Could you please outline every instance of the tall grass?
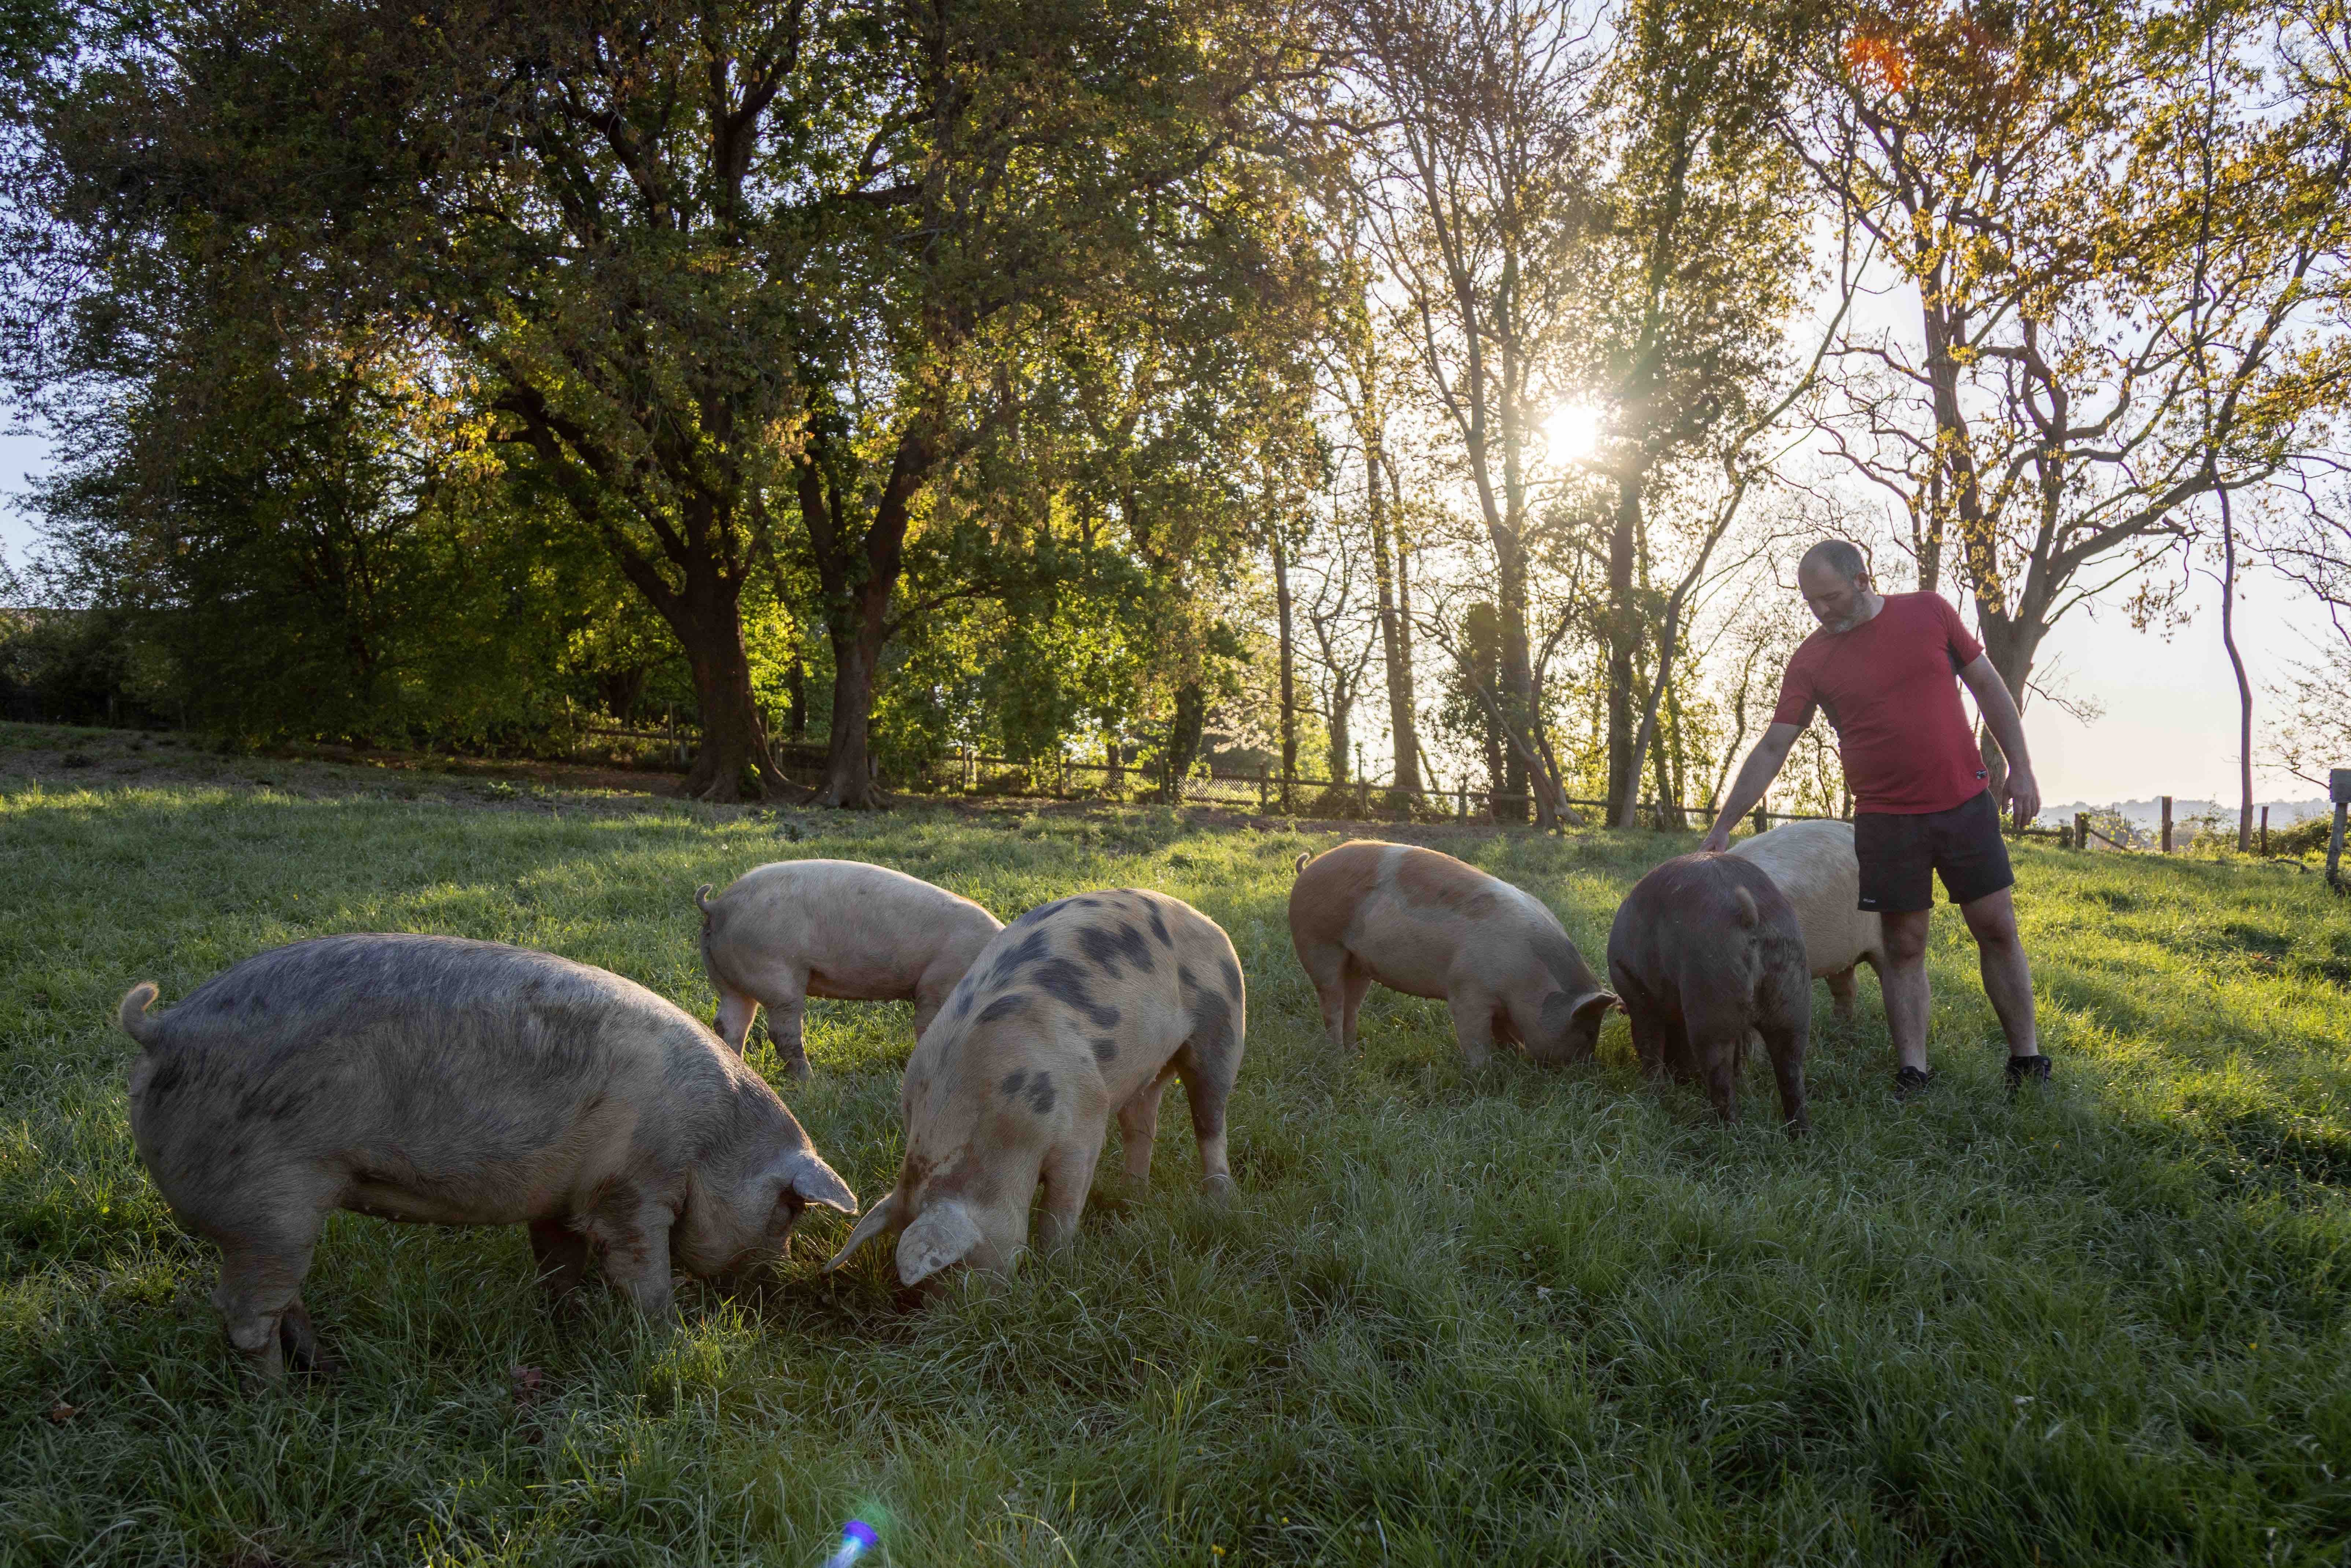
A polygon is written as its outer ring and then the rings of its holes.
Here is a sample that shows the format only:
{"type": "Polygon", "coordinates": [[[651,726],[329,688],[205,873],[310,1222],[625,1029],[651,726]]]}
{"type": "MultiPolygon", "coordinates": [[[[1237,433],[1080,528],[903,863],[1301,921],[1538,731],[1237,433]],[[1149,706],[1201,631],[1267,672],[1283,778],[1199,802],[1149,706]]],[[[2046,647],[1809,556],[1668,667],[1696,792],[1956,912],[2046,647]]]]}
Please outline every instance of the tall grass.
{"type": "MultiPolygon", "coordinates": [[[[1935,1090],[1898,1109],[1874,992],[1855,1026],[1815,1030],[1812,1139],[1789,1145],[1756,1075],[1746,1124],[1722,1129],[1696,1093],[1641,1084],[1619,1019],[1590,1068],[1464,1075],[1439,1006],[1374,991],[1360,1061],[1330,1055],[1283,920],[1292,857],[1332,836],[1207,826],[1165,811],[762,815],[522,793],[483,805],[295,790],[299,768],[273,764],[281,783],[0,787],[0,1563],[815,1563],[850,1514],[878,1521],[891,1563],[2344,1563],[2351,1524],[2351,907],[2291,872],[2020,850],[2021,905],[2057,1082],[2005,1104],[1997,1031],[1955,916],[1936,921],[1935,1090]],[[706,1015],[690,889],[778,857],[868,858],[951,886],[1008,916],[1071,888],[1147,884],[1191,900],[1231,933],[1249,978],[1249,1047],[1231,1124],[1237,1201],[1202,1202],[1180,1098],[1170,1098],[1151,1195],[1130,1198],[1105,1175],[1073,1258],[919,1307],[900,1301],[883,1249],[823,1277],[841,1223],[812,1220],[789,1263],[754,1291],[685,1291],[684,1330],[660,1337],[603,1295],[562,1313],[540,1306],[519,1233],[402,1228],[346,1215],[330,1223],[306,1295],[341,1369],[276,1397],[244,1397],[206,1299],[212,1259],[170,1223],[129,1146],[113,1003],[133,979],[158,979],[167,1005],[217,968],[268,946],[323,931],[406,928],[522,942],[621,970],[706,1015]]],[[[909,1008],[817,1002],[810,1010],[811,1082],[778,1084],[835,1166],[870,1200],[892,1179],[909,1008]]],[[[1560,839],[1464,833],[1443,846],[1543,895],[1597,963],[1616,900],[1686,838],[1593,832],[1560,839]]]]}

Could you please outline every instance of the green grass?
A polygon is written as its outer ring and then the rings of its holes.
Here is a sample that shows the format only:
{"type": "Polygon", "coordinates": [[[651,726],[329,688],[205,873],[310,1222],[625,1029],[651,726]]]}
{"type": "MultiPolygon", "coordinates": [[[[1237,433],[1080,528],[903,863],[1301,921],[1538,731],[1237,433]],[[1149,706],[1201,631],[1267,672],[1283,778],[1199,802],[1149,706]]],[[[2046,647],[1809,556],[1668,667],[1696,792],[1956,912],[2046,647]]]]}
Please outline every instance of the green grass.
{"type": "MultiPolygon", "coordinates": [[[[1815,1031],[1811,1141],[1782,1138],[1761,1071],[1745,1084],[1746,1124],[1721,1129],[1696,1093],[1640,1084],[1619,1019],[1593,1067],[1464,1077],[1438,1006],[1374,991],[1360,1061],[1332,1060],[1283,923],[1292,857],[1333,837],[1196,822],[1165,811],[770,815],[477,786],[411,800],[307,764],[238,760],[209,781],[110,776],[103,758],[78,776],[0,775],[0,1563],[816,1563],[852,1512],[882,1521],[891,1563],[2344,1563],[2351,1525],[2351,905],[2294,872],[2020,850],[2021,904],[2059,1080],[2047,1094],[2002,1104],[1996,1030],[1955,916],[1937,917],[1934,1092],[1897,1110],[1874,988],[1855,1027],[1815,1031]],[[236,958],[316,932],[406,928],[518,941],[616,968],[706,1014],[689,891],[769,859],[812,854],[868,858],[953,886],[1006,916],[1072,888],[1140,883],[1188,898],[1229,930],[1248,971],[1250,1029],[1231,1133],[1239,1197],[1222,1210],[1191,1196],[1196,1166],[1179,1096],[1169,1099],[1152,1196],[1121,1204],[1106,1179],[1072,1259],[915,1308],[899,1300],[880,1248],[835,1279],[818,1271],[846,1222],[811,1221],[787,1264],[751,1294],[684,1291],[684,1328],[664,1340],[604,1295],[567,1314],[541,1309],[521,1235],[333,1220],[305,1295],[342,1370],[276,1396],[245,1398],[207,1301],[212,1259],[172,1225],[130,1148],[113,1004],[133,979],[156,978],[168,1003],[236,958]]],[[[810,1012],[814,1082],[779,1084],[825,1155],[868,1199],[890,1185],[910,1009],[817,1002],[810,1012]]],[[[1595,964],[1623,891],[1687,838],[1448,836],[1442,845],[1544,896],[1595,964]]]]}

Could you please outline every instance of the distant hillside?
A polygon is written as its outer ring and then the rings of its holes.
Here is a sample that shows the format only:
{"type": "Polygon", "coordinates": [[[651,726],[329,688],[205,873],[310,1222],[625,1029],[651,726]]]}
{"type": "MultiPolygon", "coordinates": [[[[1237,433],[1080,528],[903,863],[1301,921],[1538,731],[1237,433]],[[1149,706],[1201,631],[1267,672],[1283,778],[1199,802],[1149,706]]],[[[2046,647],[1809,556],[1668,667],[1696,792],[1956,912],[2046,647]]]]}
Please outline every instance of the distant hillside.
{"type": "MultiPolygon", "coordinates": [[[[2083,801],[2044,807],[2039,821],[2053,825],[2069,824],[2076,813],[2106,811],[2117,814],[2136,826],[2152,829],[2159,827],[2161,817],[2160,799],[2099,804],[2083,801]]],[[[2288,826],[2308,818],[2327,815],[2333,808],[2323,797],[2296,801],[2274,800],[2256,803],[2255,818],[2266,806],[2273,829],[2288,826]]],[[[2173,808],[2175,825],[2196,817],[2217,813],[2233,821],[2236,808],[2210,800],[2175,799],[2173,808]]]]}

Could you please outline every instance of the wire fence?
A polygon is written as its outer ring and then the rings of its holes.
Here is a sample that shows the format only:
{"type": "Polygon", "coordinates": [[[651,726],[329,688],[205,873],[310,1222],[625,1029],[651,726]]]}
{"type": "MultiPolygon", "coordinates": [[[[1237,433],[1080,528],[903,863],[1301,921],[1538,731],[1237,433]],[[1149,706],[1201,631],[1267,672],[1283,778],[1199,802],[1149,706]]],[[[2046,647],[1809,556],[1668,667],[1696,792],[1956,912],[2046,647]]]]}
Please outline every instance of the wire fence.
{"type": "MultiPolygon", "coordinates": [[[[1361,778],[1347,779],[1280,775],[1269,765],[1251,770],[1195,767],[1172,782],[1158,769],[1134,764],[1080,761],[1062,757],[1022,760],[959,747],[888,782],[893,792],[914,796],[1180,803],[1322,820],[1434,823],[1448,821],[1526,822],[1533,814],[1534,796],[1456,785],[1405,789],[1361,778]]],[[[2173,798],[2160,797],[2160,823],[2152,844],[2133,843],[2094,826],[2089,812],[2076,813],[2073,824],[2049,828],[2002,826],[2009,837],[2055,842],[2060,848],[2127,853],[2174,853],[2173,798]]],[[[590,724],[576,725],[577,734],[628,740],[651,748],[664,762],[688,763],[700,738],[696,728],[670,720],[658,729],[590,724]]],[[[1636,804],[1635,823],[1657,828],[1703,828],[1713,821],[1717,802],[1688,805],[1651,800],[1636,804]]],[[[824,747],[786,741],[771,743],[771,751],[788,779],[811,788],[820,779],[826,760],[824,747]]],[[[1791,821],[1851,820],[1850,800],[1841,819],[1819,812],[1782,812],[1758,806],[1748,817],[1757,832],[1791,821]]],[[[1579,811],[1606,812],[1606,800],[1570,796],[1564,803],[1579,811]]],[[[2258,853],[2268,857],[2269,823],[2262,809],[2258,853]]]]}

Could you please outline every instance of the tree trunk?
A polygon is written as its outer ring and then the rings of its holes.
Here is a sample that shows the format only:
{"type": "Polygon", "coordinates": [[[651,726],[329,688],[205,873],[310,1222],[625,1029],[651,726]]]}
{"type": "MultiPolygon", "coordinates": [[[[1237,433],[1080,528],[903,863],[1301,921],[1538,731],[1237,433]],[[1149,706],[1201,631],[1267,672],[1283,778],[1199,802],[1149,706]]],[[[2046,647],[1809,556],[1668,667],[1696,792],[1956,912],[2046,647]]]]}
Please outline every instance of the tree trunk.
{"type": "Polygon", "coordinates": [[[655,607],[686,654],[696,694],[702,729],[701,743],[680,789],[685,795],[723,804],[791,788],[774,762],[754,696],[739,614],[740,581],[702,562],[689,565],[684,590],[674,589],[642,558],[623,557],[622,570],[655,607]]]}
{"type": "Polygon", "coordinates": [[[798,478],[800,510],[825,599],[828,633],[836,658],[828,757],[814,804],[871,810],[886,803],[875,779],[870,747],[870,725],[883,651],[889,637],[888,605],[903,569],[903,548],[914,497],[938,460],[938,444],[919,421],[899,434],[889,474],[861,536],[848,525],[848,514],[858,506],[853,481],[841,478],[826,435],[811,435],[799,458],[798,478]]]}
{"type": "Polygon", "coordinates": [[[1634,670],[1640,629],[1633,594],[1635,542],[1642,503],[1641,481],[1629,477],[1623,480],[1609,535],[1607,632],[1607,824],[1614,827],[1630,826],[1635,812],[1640,774],[1634,670]]]}
{"type": "Polygon", "coordinates": [[[1663,726],[1652,729],[1650,740],[1651,762],[1656,789],[1656,825],[1660,828],[1684,826],[1672,787],[1663,726]]]}
{"type": "Polygon", "coordinates": [[[1330,701],[1329,720],[1330,776],[1333,786],[1343,786],[1351,782],[1349,761],[1351,699],[1339,692],[1335,684],[1330,701]]]}
{"type": "Polygon", "coordinates": [[[1279,714],[1283,805],[1288,810],[1295,779],[1298,744],[1295,692],[1295,653],[1293,603],[1287,576],[1286,550],[1279,521],[1272,528],[1271,548],[1277,592],[1279,653],[1279,714]]]}
{"type": "MultiPolygon", "coordinates": [[[[1510,727],[1532,743],[1540,721],[1533,682],[1529,632],[1527,570],[1520,541],[1511,530],[1499,530],[1496,538],[1500,620],[1501,698],[1510,727]]],[[[1528,761],[1515,744],[1505,748],[1506,793],[1519,797],[1530,796],[1528,761]]],[[[1526,800],[1513,800],[1497,820],[1524,822],[1528,815],[1526,800]]]]}
{"type": "MultiPolygon", "coordinates": [[[[688,794],[723,803],[790,788],[774,762],[752,692],[740,619],[741,570],[725,549],[729,517],[741,497],[703,490],[685,497],[680,528],[663,530],[663,551],[681,581],[674,584],[662,569],[609,528],[593,482],[565,452],[577,448],[578,432],[557,436],[558,419],[536,388],[511,384],[498,404],[524,421],[525,440],[568,503],[583,521],[602,531],[622,573],[662,617],[687,655],[701,710],[702,745],[681,788],[688,794]]],[[[601,474],[612,466],[607,456],[585,464],[601,474]]]]}
{"type": "Polygon", "coordinates": [[[2233,605],[2236,580],[2236,553],[2229,493],[2225,486],[2217,486],[2223,526],[2224,568],[2222,585],[2221,629],[2223,643],[2232,666],[2240,698],[2240,773],[2241,804],[2237,847],[2239,854],[2251,853],[2252,845],[2253,792],[2252,758],[2253,700],[2246,668],[2234,635],[2233,605]]]}
{"type": "Polygon", "coordinates": [[[1201,682],[1193,679],[1177,687],[1166,749],[1163,758],[1163,800],[1169,805],[1181,804],[1181,785],[1199,750],[1205,727],[1206,696],[1201,682]]]}
{"type": "Polygon", "coordinates": [[[1376,442],[1366,439],[1367,508],[1371,527],[1378,613],[1395,759],[1392,783],[1400,791],[1416,791],[1420,786],[1416,715],[1410,654],[1407,601],[1404,598],[1401,538],[1392,568],[1390,550],[1390,531],[1382,472],[1382,454],[1376,442]]]}
{"type": "Polygon", "coordinates": [[[874,592],[871,583],[847,604],[828,610],[828,632],[835,661],[831,718],[824,771],[812,803],[816,805],[872,810],[885,803],[875,776],[870,747],[870,725],[883,642],[883,612],[889,589],[874,592]]]}
{"type": "Polygon", "coordinates": [[[805,740],[807,714],[805,662],[801,654],[796,652],[788,677],[787,690],[788,694],[787,723],[789,738],[796,743],[805,740]]]}

